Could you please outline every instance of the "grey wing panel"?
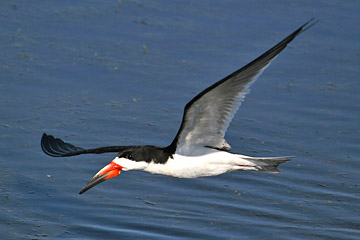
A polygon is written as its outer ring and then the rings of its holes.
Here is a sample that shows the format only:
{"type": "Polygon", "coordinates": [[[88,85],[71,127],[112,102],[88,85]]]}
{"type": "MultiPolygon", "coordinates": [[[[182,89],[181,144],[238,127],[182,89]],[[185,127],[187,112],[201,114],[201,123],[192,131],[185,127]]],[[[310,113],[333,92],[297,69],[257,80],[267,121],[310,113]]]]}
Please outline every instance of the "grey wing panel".
{"type": "Polygon", "coordinates": [[[257,78],[266,68],[271,62],[296,36],[315,24],[313,18],[266,52],[245,66],[209,87],[200,93],[185,106],[183,119],[179,130],[174,140],[168,147],[172,151],[176,152],[183,155],[195,155],[202,154],[195,151],[207,146],[222,149],[229,149],[230,147],[224,139],[225,133],[233,117],[248,92],[249,94],[251,84],[255,82],[257,78]]]}
{"type": "Polygon", "coordinates": [[[241,73],[234,76],[206,93],[200,98],[189,106],[186,112],[185,117],[186,124],[183,127],[182,132],[179,136],[177,148],[177,153],[184,155],[193,155],[202,154],[196,152],[195,149],[206,146],[226,150],[230,150],[230,145],[225,141],[224,137],[227,129],[234,115],[238,109],[246,95],[250,90],[249,88],[251,85],[261,73],[268,65],[268,64],[259,69],[255,69],[251,74],[243,75],[241,73]]]}

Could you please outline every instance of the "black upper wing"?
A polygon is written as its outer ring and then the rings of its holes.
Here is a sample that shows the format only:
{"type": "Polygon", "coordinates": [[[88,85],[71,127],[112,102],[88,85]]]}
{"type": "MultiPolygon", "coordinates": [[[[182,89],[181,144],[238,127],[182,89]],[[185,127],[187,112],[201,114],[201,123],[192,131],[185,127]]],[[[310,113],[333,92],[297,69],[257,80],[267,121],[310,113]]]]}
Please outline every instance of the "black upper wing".
{"type": "MultiPolygon", "coordinates": [[[[224,136],[229,123],[247,92],[249,87],[269,64],[297,35],[303,32],[318,22],[311,19],[279,43],[259,57],[250,63],[209,87],[199,94],[186,105],[182,123],[178,132],[172,143],[165,149],[170,153],[174,153],[177,147],[182,148],[185,154],[191,154],[191,147],[187,146],[195,143],[210,147],[225,149],[231,148],[224,139],[224,136]],[[210,116],[211,111],[197,111],[197,108],[207,107],[206,101],[211,101],[213,105],[218,105],[217,117],[210,116]],[[205,124],[200,123],[201,119],[206,119],[205,124]],[[214,126],[219,128],[214,130],[209,128],[214,126]],[[196,140],[190,141],[185,141],[187,138],[196,140]],[[213,137],[209,141],[209,135],[213,137]],[[207,141],[201,141],[204,139],[208,139],[207,141]],[[199,103],[197,107],[195,102],[199,103]]],[[[65,157],[83,154],[98,154],[110,152],[119,152],[131,148],[137,148],[142,146],[114,146],[86,149],[67,143],[60,139],[44,133],[41,140],[41,149],[48,155],[54,157],[65,157]]]]}
{"type": "Polygon", "coordinates": [[[81,148],[69,143],[64,142],[64,141],[59,138],[56,138],[51,135],[44,133],[41,139],[41,147],[43,151],[43,152],[50,156],[55,157],[65,157],[78,155],[83,154],[98,154],[110,152],[119,152],[130,148],[139,147],[137,146],[113,146],[88,149],[81,148]]]}

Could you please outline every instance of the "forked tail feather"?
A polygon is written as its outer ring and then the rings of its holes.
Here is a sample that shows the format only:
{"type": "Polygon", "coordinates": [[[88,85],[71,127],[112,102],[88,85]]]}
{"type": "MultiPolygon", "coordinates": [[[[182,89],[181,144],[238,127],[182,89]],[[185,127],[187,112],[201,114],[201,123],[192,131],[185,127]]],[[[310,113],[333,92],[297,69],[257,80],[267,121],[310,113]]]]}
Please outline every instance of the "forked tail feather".
{"type": "Polygon", "coordinates": [[[256,167],[257,171],[262,171],[272,173],[279,173],[280,171],[277,167],[281,164],[291,160],[291,158],[293,158],[296,156],[284,156],[282,157],[246,157],[245,159],[254,163],[255,165],[256,163],[255,169],[256,167]]]}

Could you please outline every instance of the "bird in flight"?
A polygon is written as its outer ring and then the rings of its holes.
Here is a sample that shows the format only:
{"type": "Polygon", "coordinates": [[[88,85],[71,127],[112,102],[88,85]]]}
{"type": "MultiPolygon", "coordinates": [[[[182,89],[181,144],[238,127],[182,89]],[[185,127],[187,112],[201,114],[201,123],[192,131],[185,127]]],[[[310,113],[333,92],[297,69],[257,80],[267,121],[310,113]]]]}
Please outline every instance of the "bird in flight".
{"type": "Polygon", "coordinates": [[[186,104],[180,128],[172,142],[167,147],[162,147],[149,145],[113,146],[88,149],[81,148],[44,133],[41,140],[41,149],[48,155],[54,157],[66,157],[83,154],[98,154],[112,152],[118,153],[114,159],[97,173],[79,193],[81,194],[98,184],[116,176],[122,171],[138,170],[156,174],[161,174],[181,178],[193,178],[219,175],[228,172],[243,170],[271,172],[279,172],[278,165],[287,161],[292,157],[251,157],[230,152],[230,146],[224,139],[226,131],[234,115],[247,94],[250,87],[278,54],[297,36],[318,22],[311,19],[266,52],[248,64],[205,89],[186,104]]]}

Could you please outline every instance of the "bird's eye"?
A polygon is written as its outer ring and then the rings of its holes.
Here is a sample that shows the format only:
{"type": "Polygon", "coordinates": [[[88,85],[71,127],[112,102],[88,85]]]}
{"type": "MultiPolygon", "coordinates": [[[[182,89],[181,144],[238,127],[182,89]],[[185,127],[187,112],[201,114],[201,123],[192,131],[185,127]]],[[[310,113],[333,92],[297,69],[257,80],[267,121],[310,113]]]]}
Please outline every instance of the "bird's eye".
{"type": "Polygon", "coordinates": [[[132,160],[132,154],[129,154],[127,158],[131,160],[132,160]]]}

